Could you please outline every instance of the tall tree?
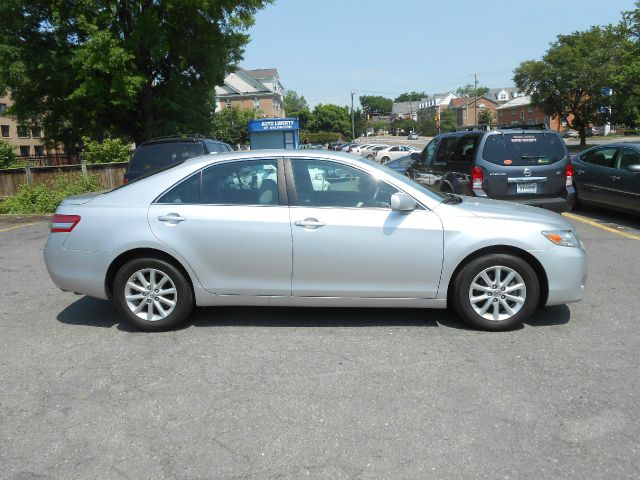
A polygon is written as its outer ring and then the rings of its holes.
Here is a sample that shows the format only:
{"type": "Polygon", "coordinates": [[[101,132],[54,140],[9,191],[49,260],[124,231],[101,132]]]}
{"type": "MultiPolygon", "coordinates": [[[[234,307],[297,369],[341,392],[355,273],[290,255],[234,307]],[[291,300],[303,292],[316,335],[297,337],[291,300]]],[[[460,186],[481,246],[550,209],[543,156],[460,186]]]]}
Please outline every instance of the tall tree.
{"type": "Polygon", "coordinates": [[[336,105],[330,104],[323,105],[318,104],[314,109],[310,120],[307,127],[310,132],[330,132],[339,133],[345,137],[351,137],[351,122],[349,108],[336,105]]]}
{"type": "Polygon", "coordinates": [[[142,140],[155,135],[205,130],[209,123],[215,85],[221,84],[227,71],[242,58],[243,47],[248,41],[247,28],[252,25],[254,13],[272,0],[162,0],[86,0],[75,2],[60,0],[2,0],[0,8],[0,91],[10,90],[15,103],[11,111],[21,122],[43,125],[48,139],[72,147],[83,134],[99,139],[108,134],[142,140]]]}
{"type": "Polygon", "coordinates": [[[530,95],[534,105],[538,106],[549,116],[555,115],[567,120],[569,126],[579,132],[582,146],[586,144],[586,127],[594,123],[606,121],[611,98],[604,90],[611,86],[611,80],[623,57],[622,40],[619,29],[608,27],[593,27],[589,30],[560,36],[553,42],[541,61],[526,61],[520,64],[514,72],[514,81],[518,89],[530,95]]]}
{"type": "Polygon", "coordinates": [[[287,112],[293,112],[308,111],[309,109],[306,99],[303,95],[299,95],[296,91],[292,90],[286,90],[284,97],[285,103],[285,107],[287,112]]]}
{"type": "Polygon", "coordinates": [[[640,77],[640,0],[635,3],[637,9],[623,13],[623,19],[618,26],[622,41],[621,60],[611,79],[611,86],[613,90],[612,101],[612,122],[629,126],[640,126],[640,77]]]}
{"type": "Polygon", "coordinates": [[[394,102],[401,102],[418,101],[424,98],[428,98],[428,94],[424,92],[419,92],[414,91],[410,92],[403,93],[396,98],[395,98],[394,102]]]}
{"type": "Polygon", "coordinates": [[[456,90],[456,94],[461,97],[469,97],[480,96],[484,95],[489,92],[489,88],[482,86],[475,87],[474,85],[469,83],[462,87],[460,87],[456,90]]]}
{"type": "Polygon", "coordinates": [[[363,111],[368,115],[389,115],[391,112],[393,102],[391,99],[381,96],[360,96],[359,99],[363,111]]]}
{"type": "Polygon", "coordinates": [[[229,144],[233,146],[242,145],[249,143],[248,128],[248,121],[259,117],[261,113],[251,110],[240,110],[236,108],[225,108],[213,114],[211,121],[211,127],[210,131],[213,138],[229,144]]]}

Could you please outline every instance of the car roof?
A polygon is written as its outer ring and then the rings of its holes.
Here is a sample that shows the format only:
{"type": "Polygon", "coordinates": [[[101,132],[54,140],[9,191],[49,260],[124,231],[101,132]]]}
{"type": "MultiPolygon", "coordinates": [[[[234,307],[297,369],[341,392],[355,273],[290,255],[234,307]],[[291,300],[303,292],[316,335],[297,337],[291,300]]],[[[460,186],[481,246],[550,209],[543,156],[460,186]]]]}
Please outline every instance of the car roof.
{"type": "Polygon", "coordinates": [[[139,146],[144,146],[149,145],[169,143],[199,143],[207,141],[207,142],[224,143],[218,140],[206,137],[190,136],[186,137],[176,136],[171,136],[169,137],[162,137],[151,139],[140,144],[139,146]]]}

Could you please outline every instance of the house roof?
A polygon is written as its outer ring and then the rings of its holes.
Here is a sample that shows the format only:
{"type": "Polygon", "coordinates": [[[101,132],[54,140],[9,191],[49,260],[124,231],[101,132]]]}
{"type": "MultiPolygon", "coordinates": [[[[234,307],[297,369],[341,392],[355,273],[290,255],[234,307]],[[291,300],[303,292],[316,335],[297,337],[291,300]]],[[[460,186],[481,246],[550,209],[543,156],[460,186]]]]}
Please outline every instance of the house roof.
{"type": "Polygon", "coordinates": [[[394,102],[392,105],[392,109],[391,114],[407,114],[414,113],[417,111],[420,101],[413,101],[411,102],[394,102]]]}
{"type": "Polygon", "coordinates": [[[276,68],[266,68],[268,69],[263,69],[245,70],[245,72],[253,78],[258,79],[270,77],[277,77],[279,76],[276,68]]]}
{"type": "Polygon", "coordinates": [[[499,110],[510,108],[525,106],[530,104],[531,102],[531,97],[529,96],[520,96],[522,97],[517,97],[502,105],[497,107],[497,109],[501,109],[499,110]]]}
{"type": "Polygon", "coordinates": [[[493,101],[498,102],[498,94],[503,91],[507,92],[509,95],[509,99],[512,99],[515,95],[519,93],[516,87],[504,87],[500,88],[490,88],[488,92],[484,95],[493,101]]]}
{"type": "Polygon", "coordinates": [[[451,100],[450,104],[450,108],[457,108],[465,104],[468,100],[467,98],[455,98],[451,100]]]}
{"type": "Polygon", "coordinates": [[[248,94],[271,93],[272,90],[252,76],[250,73],[251,72],[239,67],[233,72],[228,74],[224,80],[224,84],[215,88],[216,95],[239,95],[248,94]]]}

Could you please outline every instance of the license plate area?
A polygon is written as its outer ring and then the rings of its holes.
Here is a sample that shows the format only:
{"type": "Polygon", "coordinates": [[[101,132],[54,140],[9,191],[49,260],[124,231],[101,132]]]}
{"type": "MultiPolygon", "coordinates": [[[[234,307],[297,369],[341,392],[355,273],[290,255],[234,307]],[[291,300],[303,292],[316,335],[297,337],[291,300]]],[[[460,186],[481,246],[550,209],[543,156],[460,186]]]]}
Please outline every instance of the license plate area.
{"type": "Polygon", "coordinates": [[[537,183],[519,183],[517,184],[516,185],[516,193],[519,194],[536,194],[537,192],[537,183]]]}

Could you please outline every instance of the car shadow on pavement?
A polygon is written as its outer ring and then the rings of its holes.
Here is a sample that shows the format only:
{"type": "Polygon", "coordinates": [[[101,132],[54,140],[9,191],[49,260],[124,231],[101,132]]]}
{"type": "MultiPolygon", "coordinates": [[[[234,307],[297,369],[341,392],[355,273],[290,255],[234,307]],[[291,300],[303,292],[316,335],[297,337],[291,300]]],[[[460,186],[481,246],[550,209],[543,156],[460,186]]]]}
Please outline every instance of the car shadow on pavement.
{"type": "MultiPolygon", "coordinates": [[[[465,324],[452,311],[435,309],[365,308],[318,308],[278,307],[203,307],[195,309],[187,321],[178,328],[230,326],[265,327],[388,327],[400,326],[435,327],[441,326],[461,330],[474,330],[465,324]]],[[[111,328],[115,326],[120,330],[128,332],[136,331],[126,323],[122,321],[111,302],[90,297],[81,297],[58,314],[57,319],[63,324],[111,328]]],[[[533,327],[561,325],[568,323],[570,318],[570,310],[566,305],[538,309],[526,325],[533,327]]]]}
{"type": "Polygon", "coordinates": [[[632,213],[621,212],[589,205],[581,205],[571,212],[598,222],[605,225],[616,226],[620,226],[640,231],[640,215],[635,215],[632,213]]]}

